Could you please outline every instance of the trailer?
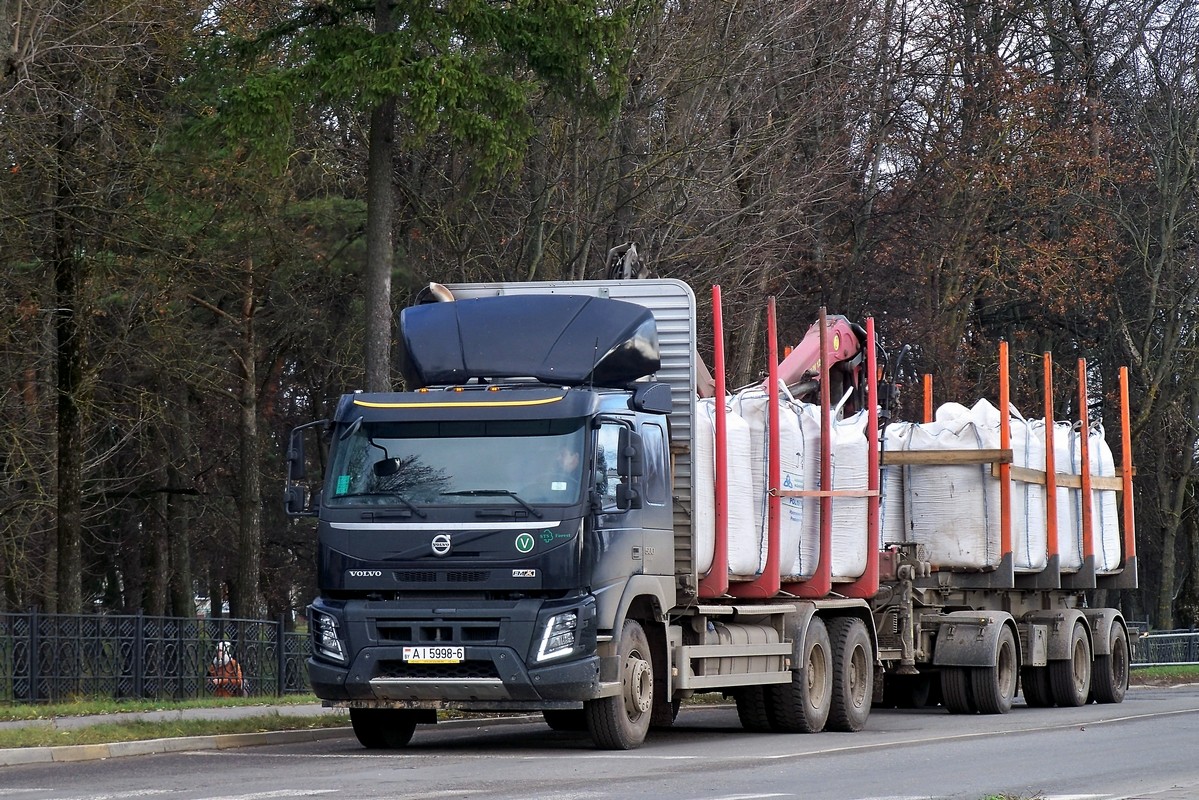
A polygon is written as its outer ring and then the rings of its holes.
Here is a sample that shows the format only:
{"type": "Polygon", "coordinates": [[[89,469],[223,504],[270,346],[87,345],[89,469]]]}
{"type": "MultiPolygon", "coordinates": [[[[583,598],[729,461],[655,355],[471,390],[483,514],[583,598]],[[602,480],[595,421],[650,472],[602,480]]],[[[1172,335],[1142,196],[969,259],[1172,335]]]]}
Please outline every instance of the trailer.
{"type": "Polygon", "coordinates": [[[401,747],[442,709],[541,714],[554,729],[586,730],[600,749],[637,748],[652,728],[670,726],[684,699],[713,691],[733,699],[746,729],[784,732],[859,731],[874,706],[940,703],[953,712],[1001,713],[1009,709],[1021,678],[1029,705],[1120,702],[1128,679],[1128,631],[1118,610],[1085,608],[1085,591],[1102,585],[1136,585],[1128,468],[1095,484],[1085,457],[1079,471],[1015,467],[1010,441],[968,453],[920,448],[920,438],[952,423],[880,424],[873,329],[824,318],[781,364],[775,351],[774,303],[767,302],[767,379],[734,394],[725,388],[719,287],[713,287],[715,397],[701,398],[705,369],[697,354],[696,297],[680,280],[454,284],[400,313],[401,368],[408,392],[345,394],[331,418],[296,428],[289,439],[287,513],[317,518],[319,595],[307,609],[313,649],[308,665],[313,691],[328,705],[348,708],[358,741],[370,748],[401,747]],[[1118,565],[1105,562],[1064,563],[1055,533],[1052,562],[1034,573],[1012,559],[1010,522],[986,520],[984,561],[956,566],[941,559],[941,539],[920,523],[937,470],[964,468],[980,475],[984,501],[997,491],[1010,507],[1013,481],[1082,503],[1078,524],[1091,530],[1091,501],[1106,491],[1121,494],[1125,512],[1118,565]],[[310,481],[308,435],[324,433],[328,470],[310,481]],[[895,531],[883,523],[886,508],[905,521],[895,531]]]}

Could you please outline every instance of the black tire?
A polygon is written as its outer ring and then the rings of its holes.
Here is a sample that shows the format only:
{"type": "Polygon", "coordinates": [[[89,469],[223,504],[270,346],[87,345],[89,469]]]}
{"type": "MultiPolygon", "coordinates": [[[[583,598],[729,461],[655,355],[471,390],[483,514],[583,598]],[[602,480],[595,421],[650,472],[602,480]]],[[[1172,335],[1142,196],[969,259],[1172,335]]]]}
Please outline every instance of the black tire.
{"type": "Polygon", "coordinates": [[[1122,703],[1128,687],[1131,657],[1127,633],[1120,622],[1114,621],[1109,637],[1110,654],[1095,656],[1092,670],[1091,685],[1091,695],[1097,703],[1106,704],[1122,703]]]}
{"type": "Polygon", "coordinates": [[[814,617],[807,626],[798,660],[799,669],[792,669],[791,683],[765,686],[767,712],[773,729],[782,732],[815,733],[824,729],[831,711],[833,688],[833,666],[831,642],[827,627],[819,617],[814,617]]]}
{"type": "Polygon", "coordinates": [[[552,730],[562,732],[578,732],[587,730],[587,723],[585,714],[582,709],[554,709],[541,711],[546,723],[552,730]]]}
{"type": "Polygon", "coordinates": [[[680,699],[669,700],[656,698],[651,713],[650,729],[666,729],[672,727],[678,715],[681,705],[680,699]]]}
{"type": "Polygon", "coordinates": [[[969,672],[973,698],[979,712],[983,714],[1003,714],[1010,711],[1017,689],[1019,674],[1019,657],[1015,636],[1009,626],[1003,625],[996,647],[995,666],[974,668],[969,672]]]}
{"type": "Polygon", "coordinates": [[[949,666],[941,668],[940,681],[943,705],[951,714],[967,714],[974,713],[977,709],[974,699],[970,676],[970,668],[957,666],[949,666]]]}
{"type": "Polygon", "coordinates": [[[768,732],[773,730],[764,686],[749,686],[735,690],[734,695],[739,721],[744,729],[751,732],[768,732]]]}
{"type": "Polygon", "coordinates": [[[1049,674],[1048,667],[1023,667],[1021,671],[1021,687],[1025,702],[1030,707],[1037,707],[1046,708],[1055,706],[1049,674]]]}
{"type": "Polygon", "coordinates": [[[588,727],[593,741],[598,748],[609,750],[624,750],[636,748],[643,742],[648,731],[652,716],[654,685],[652,656],[646,634],[638,622],[629,619],[623,626],[618,647],[621,682],[621,691],[619,695],[588,701],[584,708],[588,727]]]}
{"type": "Polygon", "coordinates": [[[884,692],[885,706],[903,709],[915,709],[928,707],[933,701],[933,677],[926,673],[910,675],[887,674],[884,679],[884,692]]]}
{"type": "Polygon", "coordinates": [[[852,732],[861,730],[865,725],[871,711],[874,677],[872,641],[865,625],[860,619],[852,617],[838,617],[829,622],[829,628],[833,657],[832,694],[829,716],[825,727],[829,730],[852,732]]]}
{"type": "Polygon", "coordinates": [[[398,749],[406,746],[413,736],[416,724],[416,715],[408,711],[396,709],[370,709],[350,708],[351,724],[356,737],[362,746],[369,749],[398,749]]]}
{"type": "Polygon", "coordinates": [[[1070,657],[1066,659],[1050,661],[1048,666],[1052,695],[1056,704],[1062,707],[1078,707],[1086,704],[1090,694],[1092,669],[1092,654],[1090,644],[1084,624],[1080,621],[1073,626],[1069,649],[1070,657]]]}

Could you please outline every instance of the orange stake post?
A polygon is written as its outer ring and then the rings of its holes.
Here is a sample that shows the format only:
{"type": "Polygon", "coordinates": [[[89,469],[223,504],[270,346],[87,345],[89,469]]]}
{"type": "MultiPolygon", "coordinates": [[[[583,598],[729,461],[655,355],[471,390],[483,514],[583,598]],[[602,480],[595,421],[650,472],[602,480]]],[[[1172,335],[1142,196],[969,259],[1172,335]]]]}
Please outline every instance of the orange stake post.
{"type": "Polygon", "coordinates": [[[1059,554],[1057,519],[1057,498],[1056,463],[1054,437],[1055,432],[1052,381],[1052,355],[1046,351],[1043,357],[1044,392],[1045,446],[1047,554],[1051,560],[1059,554]]]}
{"type": "MultiPolygon", "coordinates": [[[[1000,422],[1000,448],[1006,451],[1011,449],[1010,387],[1008,357],[1008,343],[1002,340],[999,344],[999,388],[1000,422]]],[[[1004,462],[999,464],[1000,494],[1000,541],[1002,558],[1010,558],[1012,554],[1011,483],[1011,463],[1004,462]]]]}

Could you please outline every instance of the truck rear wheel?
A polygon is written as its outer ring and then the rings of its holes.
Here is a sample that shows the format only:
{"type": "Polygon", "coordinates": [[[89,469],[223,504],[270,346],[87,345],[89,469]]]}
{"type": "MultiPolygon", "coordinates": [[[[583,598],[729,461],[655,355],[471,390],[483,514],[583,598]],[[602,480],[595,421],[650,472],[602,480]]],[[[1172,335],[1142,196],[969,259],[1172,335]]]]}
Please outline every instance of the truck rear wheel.
{"type": "Polygon", "coordinates": [[[620,668],[621,691],[619,695],[588,701],[584,708],[588,728],[594,742],[599,749],[626,750],[639,746],[644,740],[650,725],[652,715],[654,688],[652,657],[647,637],[641,625],[637,621],[627,620],[623,626],[618,648],[620,668]]]}
{"type": "Polygon", "coordinates": [[[865,726],[872,704],[873,682],[873,650],[870,636],[863,621],[854,617],[840,617],[832,620],[829,624],[833,661],[831,706],[826,728],[837,731],[852,732],[860,730],[865,726]]]}
{"type": "Polygon", "coordinates": [[[1109,638],[1110,646],[1110,654],[1096,656],[1092,667],[1091,692],[1096,702],[1105,704],[1122,702],[1128,686],[1130,663],[1130,653],[1127,633],[1118,621],[1113,622],[1109,638]]]}
{"type": "Polygon", "coordinates": [[[362,746],[369,749],[397,749],[406,746],[413,736],[416,724],[416,714],[402,709],[374,709],[350,708],[351,724],[356,737],[362,746]]]}
{"type": "Polygon", "coordinates": [[[773,729],[783,732],[812,733],[822,731],[827,722],[832,704],[833,684],[833,668],[831,642],[827,627],[819,617],[814,617],[807,627],[797,669],[793,669],[791,683],[765,687],[766,705],[773,729]]]}
{"type": "Polygon", "coordinates": [[[943,704],[950,713],[959,714],[973,713],[977,710],[970,678],[970,668],[958,666],[946,666],[941,669],[940,680],[943,704]]]}
{"type": "Polygon", "coordinates": [[[751,732],[767,732],[773,730],[765,687],[761,686],[750,686],[740,688],[734,691],[734,697],[739,721],[744,729],[751,732]]]}
{"type": "Polygon", "coordinates": [[[990,667],[975,667],[970,670],[970,681],[974,701],[981,714],[1002,714],[1010,711],[1016,692],[1019,673],[1019,662],[1014,634],[1005,624],[1002,629],[996,646],[995,665],[990,667]]]}
{"type": "Polygon", "coordinates": [[[1052,661],[1048,664],[1052,693],[1055,703],[1062,707],[1079,707],[1087,702],[1091,686],[1092,662],[1092,654],[1090,645],[1083,622],[1076,622],[1072,631],[1069,649],[1070,658],[1052,661]]]}

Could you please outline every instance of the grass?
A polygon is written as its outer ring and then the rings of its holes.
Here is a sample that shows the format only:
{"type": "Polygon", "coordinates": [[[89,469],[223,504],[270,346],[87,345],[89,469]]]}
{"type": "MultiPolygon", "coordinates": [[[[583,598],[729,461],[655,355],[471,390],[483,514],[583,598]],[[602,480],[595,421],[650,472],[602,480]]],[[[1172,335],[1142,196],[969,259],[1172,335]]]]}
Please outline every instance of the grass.
{"type": "Polygon", "coordinates": [[[343,715],[297,716],[264,715],[227,720],[184,720],[165,722],[144,722],[108,723],[67,730],[59,730],[48,728],[16,728],[0,731],[0,748],[15,748],[113,743],[165,738],[262,732],[286,730],[303,730],[347,726],[348,718],[343,715]]]}
{"type": "Polygon", "coordinates": [[[1199,683],[1199,665],[1178,664],[1180,665],[1166,665],[1134,668],[1130,674],[1130,683],[1134,685],[1171,685],[1189,683],[1199,683]]]}
{"type": "Polygon", "coordinates": [[[312,693],[279,697],[221,698],[205,698],[183,701],[84,699],[69,703],[29,705],[0,706],[0,721],[20,721],[50,719],[58,717],[84,716],[136,712],[241,706],[310,704],[320,702],[312,693]]]}

